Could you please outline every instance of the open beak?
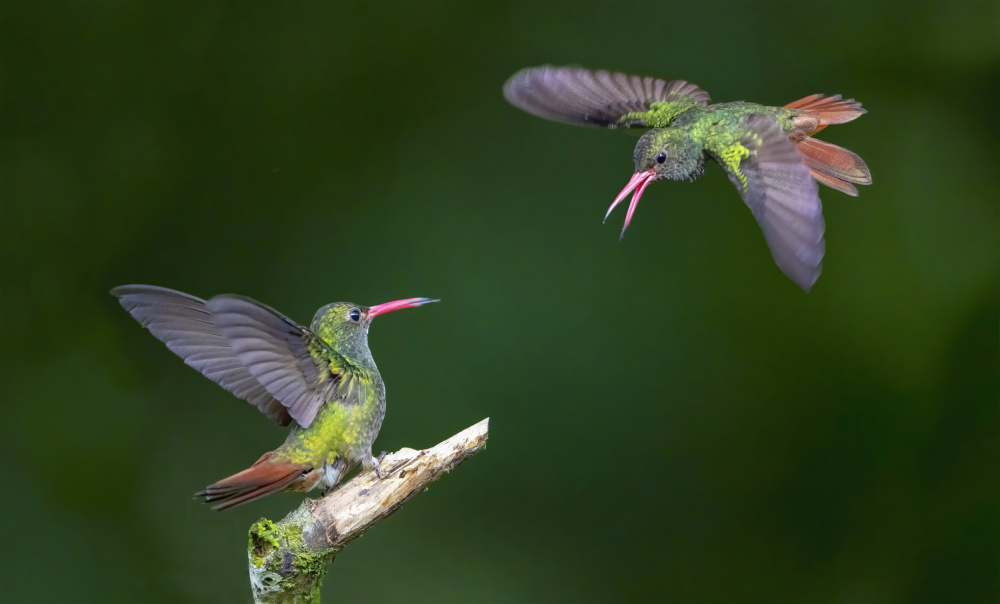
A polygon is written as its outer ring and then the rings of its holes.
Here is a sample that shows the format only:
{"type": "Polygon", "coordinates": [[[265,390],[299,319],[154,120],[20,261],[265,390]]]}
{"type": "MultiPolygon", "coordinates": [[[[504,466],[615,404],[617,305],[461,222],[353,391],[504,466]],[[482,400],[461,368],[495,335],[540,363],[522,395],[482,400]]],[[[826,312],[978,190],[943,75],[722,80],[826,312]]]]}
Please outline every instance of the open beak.
{"type": "Polygon", "coordinates": [[[640,198],[644,190],[649,184],[655,180],[656,174],[655,170],[651,169],[649,170],[635,173],[622,191],[617,196],[609,208],[605,217],[605,222],[613,210],[628,194],[634,190],[633,196],[629,205],[624,225],[620,236],[623,237],[625,231],[629,225],[640,198]]]}
{"type": "Polygon", "coordinates": [[[381,314],[396,310],[420,306],[425,304],[440,301],[436,299],[424,298],[408,298],[385,303],[369,307],[368,314],[369,319],[381,314]]]}

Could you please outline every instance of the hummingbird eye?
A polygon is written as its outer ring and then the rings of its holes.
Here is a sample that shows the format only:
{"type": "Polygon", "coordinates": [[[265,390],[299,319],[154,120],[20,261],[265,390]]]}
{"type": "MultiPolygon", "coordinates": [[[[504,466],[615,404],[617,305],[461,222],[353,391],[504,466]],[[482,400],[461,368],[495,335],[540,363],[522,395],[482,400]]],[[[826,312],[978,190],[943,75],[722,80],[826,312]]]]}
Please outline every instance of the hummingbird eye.
{"type": "Polygon", "coordinates": [[[359,322],[361,315],[360,310],[356,308],[352,308],[349,312],[349,319],[354,322],[359,322]]]}
{"type": "Polygon", "coordinates": [[[662,151],[657,154],[657,155],[655,159],[658,164],[662,164],[666,161],[667,157],[667,156],[666,152],[662,151]]]}

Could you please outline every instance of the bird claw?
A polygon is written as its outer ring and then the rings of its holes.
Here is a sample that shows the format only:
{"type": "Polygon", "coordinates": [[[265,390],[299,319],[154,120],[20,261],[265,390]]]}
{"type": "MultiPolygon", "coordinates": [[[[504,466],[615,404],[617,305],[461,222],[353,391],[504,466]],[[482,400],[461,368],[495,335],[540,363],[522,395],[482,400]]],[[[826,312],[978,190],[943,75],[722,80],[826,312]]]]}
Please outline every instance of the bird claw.
{"type": "Polygon", "coordinates": [[[376,476],[380,479],[384,478],[383,477],[380,470],[380,466],[381,462],[386,456],[387,452],[383,450],[377,457],[373,457],[373,463],[376,476]]]}

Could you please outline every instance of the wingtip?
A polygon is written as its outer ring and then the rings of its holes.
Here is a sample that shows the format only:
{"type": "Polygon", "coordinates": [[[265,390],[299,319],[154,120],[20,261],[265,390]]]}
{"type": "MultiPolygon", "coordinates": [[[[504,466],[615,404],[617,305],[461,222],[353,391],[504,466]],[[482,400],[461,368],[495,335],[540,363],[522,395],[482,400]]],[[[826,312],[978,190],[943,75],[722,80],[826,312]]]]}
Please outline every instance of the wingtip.
{"type": "MultiPolygon", "coordinates": [[[[822,266],[820,263],[809,275],[794,275],[790,273],[785,273],[804,293],[809,294],[819,279],[822,273],[822,266]]],[[[784,268],[779,266],[782,270],[784,273],[784,268]]]]}
{"type": "Polygon", "coordinates": [[[109,294],[119,298],[130,293],[136,288],[142,286],[135,284],[124,284],[122,285],[116,286],[109,290],[109,294]]]}

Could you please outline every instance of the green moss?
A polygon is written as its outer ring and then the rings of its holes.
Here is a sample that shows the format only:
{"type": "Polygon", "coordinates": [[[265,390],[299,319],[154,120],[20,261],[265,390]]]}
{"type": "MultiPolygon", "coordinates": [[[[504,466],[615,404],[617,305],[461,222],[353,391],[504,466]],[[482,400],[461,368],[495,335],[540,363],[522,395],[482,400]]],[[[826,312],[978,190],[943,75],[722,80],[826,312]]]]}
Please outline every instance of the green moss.
{"type": "Polygon", "coordinates": [[[275,523],[263,518],[252,525],[249,532],[249,555],[252,566],[260,571],[260,586],[255,588],[256,592],[270,594],[260,601],[281,601],[282,594],[296,593],[296,601],[319,602],[321,584],[335,552],[323,554],[309,552],[304,539],[302,527],[292,523],[275,523]],[[294,574],[282,563],[290,553],[294,574]]]}
{"type": "Polygon", "coordinates": [[[303,538],[302,527],[294,524],[291,524],[285,527],[285,538],[287,539],[289,548],[292,551],[296,551],[304,548],[305,544],[303,538]]]}
{"type": "Polygon", "coordinates": [[[280,532],[274,522],[267,519],[262,518],[253,525],[250,530],[251,537],[256,537],[262,540],[266,541],[274,547],[279,547],[280,532]]]}
{"type": "Polygon", "coordinates": [[[319,554],[302,551],[297,551],[294,555],[292,563],[296,570],[299,577],[308,582],[312,582],[314,587],[305,594],[304,601],[314,601],[318,602],[320,599],[320,589],[328,567],[333,558],[333,553],[323,554],[319,554]]]}
{"type": "MultiPolygon", "coordinates": [[[[255,567],[260,568],[263,563],[264,557],[268,554],[270,550],[279,548],[280,544],[281,533],[273,521],[262,518],[252,525],[249,532],[249,550],[250,558],[255,567]]],[[[301,542],[301,531],[299,538],[301,542]]]]}
{"type": "Polygon", "coordinates": [[[304,552],[294,553],[293,566],[302,573],[307,573],[314,574],[322,578],[326,571],[328,565],[332,556],[328,554],[327,555],[304,552]]]}

